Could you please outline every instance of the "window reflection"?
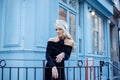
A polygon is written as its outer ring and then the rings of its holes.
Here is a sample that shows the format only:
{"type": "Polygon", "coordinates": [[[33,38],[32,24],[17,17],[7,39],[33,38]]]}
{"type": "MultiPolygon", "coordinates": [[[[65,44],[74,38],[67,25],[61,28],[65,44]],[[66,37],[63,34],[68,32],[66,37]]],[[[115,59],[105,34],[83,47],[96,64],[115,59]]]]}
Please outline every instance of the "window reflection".
{"type": "Polygon", "coordinates": [[[67,0],[61,0],[66,3],[67,3],[67,0]]]}
{"type": "Polygon", "coordinates": [[[74,8],[75,8],[76,2],[76,0],[69,0],[69,4],[74,8]]]}
{"type": "Polygon", "coordinates": [[[75,15],[71,13],[70,12],[69,19],[69,28],[70,26],[69,30],[71,35],[74,40],[75,40],[75,21],[76,23],[75,15]]]}
{"type": "Polygon", "coordinates": [[[67,12],[64,8],[60,7],[59,8],[59,19],[65,20],[66,22],[66,14],[67,12]]]}

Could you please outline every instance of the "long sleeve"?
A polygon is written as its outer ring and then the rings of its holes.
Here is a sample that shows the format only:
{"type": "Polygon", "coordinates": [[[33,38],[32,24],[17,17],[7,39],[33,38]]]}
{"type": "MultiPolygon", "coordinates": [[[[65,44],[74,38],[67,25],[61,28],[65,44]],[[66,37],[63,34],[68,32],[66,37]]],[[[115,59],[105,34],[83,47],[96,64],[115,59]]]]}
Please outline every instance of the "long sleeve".
{"type": "Polygon", "coordinates": [[[72,51],[72,47],[70,46],[65,49],[63,51],[65,55],[64,60],[68,60],[70,56],[72,51]]]}
{"type": "Polygon", "coordinates": [[[46,58],[48,63],[51,67],[55,66],[55,65],[52,58],[51,57],[52,51],[51,44],[48,42],[46,50],[46,58]]]}

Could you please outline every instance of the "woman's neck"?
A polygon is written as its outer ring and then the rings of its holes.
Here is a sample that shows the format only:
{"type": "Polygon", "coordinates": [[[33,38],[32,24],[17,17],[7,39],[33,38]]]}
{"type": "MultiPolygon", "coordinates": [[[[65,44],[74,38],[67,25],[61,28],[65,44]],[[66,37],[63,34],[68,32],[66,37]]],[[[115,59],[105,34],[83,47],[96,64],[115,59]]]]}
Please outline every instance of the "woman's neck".
{"type": "Polygon", "coordinates": [[[64,36],[62,37],[58,37],[58,39],[63,39],[64,41],[65,37],[64,36]]]}

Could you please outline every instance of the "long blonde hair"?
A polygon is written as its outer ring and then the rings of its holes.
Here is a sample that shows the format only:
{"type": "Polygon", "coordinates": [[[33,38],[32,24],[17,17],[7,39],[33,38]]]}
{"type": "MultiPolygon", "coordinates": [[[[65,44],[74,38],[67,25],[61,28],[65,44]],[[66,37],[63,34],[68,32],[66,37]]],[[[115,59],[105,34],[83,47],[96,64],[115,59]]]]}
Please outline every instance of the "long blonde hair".
{"type": "Polygon", "coordinates": [[[59,28],[62,28],[64,31],[64,36],[69,39],[73,40],[73,43],[75,47],[75,43],[72,37],[68,31],[68,27],[67,23],[63,20],[56,20],[54,24],[55,28],[57,24],[58,26],[59,24],[59,28]]]}
{"type": "Polygon", "coordinates": [[[66,38],[70,39],[74,40],[73,39],[69,33],[68,31],[68,27],[67,23],[63,20],[56,20],[54,26],[55,24],[55,28],[57,24],[58,26],[59,24],[59,28],[62,28],[64,30],[64,34],[66,38]]]}

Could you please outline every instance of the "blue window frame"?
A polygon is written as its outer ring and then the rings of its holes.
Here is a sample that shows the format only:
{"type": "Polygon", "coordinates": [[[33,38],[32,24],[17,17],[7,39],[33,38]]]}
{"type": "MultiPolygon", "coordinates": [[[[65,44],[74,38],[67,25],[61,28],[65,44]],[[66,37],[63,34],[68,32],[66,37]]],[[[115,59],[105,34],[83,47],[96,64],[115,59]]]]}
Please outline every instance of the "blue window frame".
{"type": "Polygon", "coordinates": [[[104,54],[105,46],[105,42],[104,44],[105,40],[104,35],[105,35],[104,28],[104,21],[101,17],[96,14],[97,15],[92,16],[92,44],[93,54],[102,55],[104,54]]]}

